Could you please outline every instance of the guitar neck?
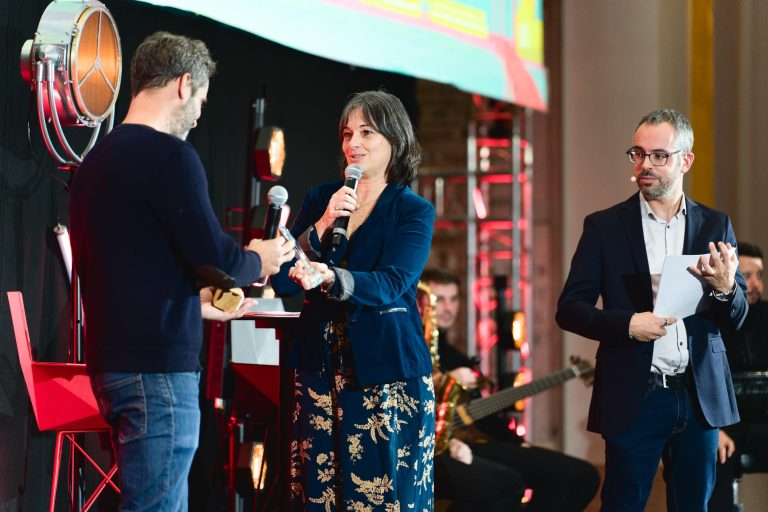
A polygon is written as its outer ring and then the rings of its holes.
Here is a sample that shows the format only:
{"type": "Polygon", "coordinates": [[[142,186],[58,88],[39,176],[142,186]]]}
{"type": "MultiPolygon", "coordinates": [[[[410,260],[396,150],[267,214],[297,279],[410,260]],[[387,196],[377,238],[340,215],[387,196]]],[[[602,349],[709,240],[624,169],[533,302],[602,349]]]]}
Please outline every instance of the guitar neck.
{"type": "MultiPolygon", "coordinates": [[[[475,421],[508,408],[516,402],[561,384],[577,376],[576,371],[570,366],[548,376],[523,385],[502,390],[488,397],[475,399],[465,404],[464,408],[471,418],[475,421]]],[[[461,427],[464,423],[457,414],[455,418],[456,426],[461,427]]]]}

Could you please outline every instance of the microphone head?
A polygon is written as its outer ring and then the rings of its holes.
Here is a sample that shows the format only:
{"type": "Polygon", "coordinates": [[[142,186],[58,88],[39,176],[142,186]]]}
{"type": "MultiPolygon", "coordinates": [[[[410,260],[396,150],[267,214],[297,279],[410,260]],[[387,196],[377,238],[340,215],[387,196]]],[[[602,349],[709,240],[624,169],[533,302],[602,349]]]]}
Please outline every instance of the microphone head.
{"type": "Polygon", "coordinates": [[[347,179],[351,178],[358,180],[362,177],[363,171],[358,165],[353,164],[346,167],[344,174],[347,179]]]}
{"type": "Polygon", "coordinates": [[[637,180],[638,179],[634,176],[631,176],[630,179],[631,182],[636,182],[637,180]]]}
{"type": "Polygon", "coordinates": [[[287,202],[288,198],[288,193],[286,189],[282,186],[277,185],[270,188],[267,195],[268,200],[269,204],[274,206],[281,207],[287,202]]]}

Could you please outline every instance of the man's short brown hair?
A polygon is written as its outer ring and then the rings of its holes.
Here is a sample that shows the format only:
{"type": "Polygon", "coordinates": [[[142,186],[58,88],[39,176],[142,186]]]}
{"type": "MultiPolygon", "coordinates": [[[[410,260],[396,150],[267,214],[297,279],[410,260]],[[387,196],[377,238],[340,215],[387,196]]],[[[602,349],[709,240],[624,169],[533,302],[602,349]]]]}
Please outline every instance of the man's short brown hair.
{"type": "Polygon", "coordinates": [[[156,32],[145,39],[135,51],[131,64],[131,81],[132,95],[135,96],[144,90],[163,87],[169,82],[178,78],[186,73],[190,73],[192,80],[192,94],[208,82],[209,78],[215,73],[216,66],[205,43],[199,40],[166,32],[156,32]]]}

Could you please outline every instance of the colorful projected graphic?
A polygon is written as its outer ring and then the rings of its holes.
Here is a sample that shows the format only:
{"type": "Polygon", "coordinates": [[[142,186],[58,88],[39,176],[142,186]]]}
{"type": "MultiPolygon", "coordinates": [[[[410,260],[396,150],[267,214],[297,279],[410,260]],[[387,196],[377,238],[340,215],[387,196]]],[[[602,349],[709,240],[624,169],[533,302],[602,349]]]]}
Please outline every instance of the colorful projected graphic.
{"type": "Polygon", "coordinates": [[[452,84],[463,90],[541,110],[547,107],[547,77],[543,62],[543,27],[542,0],[216,0],[138,0],[147,3],[190,11],[301,51],[358,66],[405,74],[434,81],[452,84]]]}

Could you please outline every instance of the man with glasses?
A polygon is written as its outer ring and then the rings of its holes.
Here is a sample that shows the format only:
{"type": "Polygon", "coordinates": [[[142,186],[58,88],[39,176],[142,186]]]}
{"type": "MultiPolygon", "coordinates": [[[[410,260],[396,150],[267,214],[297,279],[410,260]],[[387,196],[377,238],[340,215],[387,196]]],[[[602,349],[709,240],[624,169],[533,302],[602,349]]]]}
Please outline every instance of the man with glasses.
{"type": "Polygon", "coordinates": [[[680,113],[669,108],[651,112],[641,119],[634,133],[631,147],[627,152],[639,193],[608,209],[587,216],[557,310],[556,321],[564,329],[599,342],[595,378],[587,429],[601,434],[605,442],[606,466],[601,498],[603,511],[643,511],[661,458],[664,465],[668,511],[705,511],[714,484],[719,428],[740,421],[720,329],[737,329],[747,316],[746,286],[733,250],[737,242],[728,216],[692,201],[683,194],[683,177],[693,164],[693,132],[689,121],[680,113]],[[699,277],[706,289],[706,309],[684,319],[657,316],[652,313],[665,255],[705,254],[689,271],[699,277]],[[601,307],[596,306],[598,298],[603,298],[601,307]]]}

